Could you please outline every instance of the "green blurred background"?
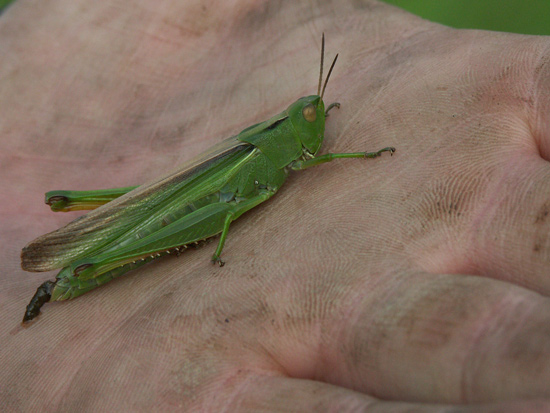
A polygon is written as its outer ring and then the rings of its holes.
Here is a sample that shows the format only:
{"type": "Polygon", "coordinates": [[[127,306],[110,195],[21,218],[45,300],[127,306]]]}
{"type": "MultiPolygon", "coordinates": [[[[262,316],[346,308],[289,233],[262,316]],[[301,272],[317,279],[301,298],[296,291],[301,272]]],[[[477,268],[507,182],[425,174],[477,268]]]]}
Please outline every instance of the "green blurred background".
{"type": "MultiPolygon", "coordinates": [[[[550,35],[550,0],[385,0],[386,2],[402,8],[427,19],[453,27],[464,28],[473,28],[531,34],[543,34],[550,35]]],[[[0,10],[13,1],[14,0],[0,0],[0,10]]]]}
{"type": "Polygon", "coordinates": [[[550,35],[550,0],[385,0],[386,3],[392,4],[432,21],[459,28],[472,28],[530,34],[550,35]]]}

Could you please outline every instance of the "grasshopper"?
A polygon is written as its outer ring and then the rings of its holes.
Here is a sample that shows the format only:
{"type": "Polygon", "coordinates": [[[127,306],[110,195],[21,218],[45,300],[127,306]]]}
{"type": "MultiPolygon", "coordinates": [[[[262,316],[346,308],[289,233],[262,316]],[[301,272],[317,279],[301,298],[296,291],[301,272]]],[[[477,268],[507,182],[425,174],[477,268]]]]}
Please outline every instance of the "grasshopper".
{"type": "Polygon", "coordinates": [[[85,191],[53,191],[46,193],[46,203],[55,211],[94,210],[57,230],[39,237],[23,248],[21,256],[23,269],[29,271],[46,271],[62,268],[54,281],[47,281],[40,285],[26,309],[23,324],[40,315],[40,308],[47,302],[75,298],[161,256],[172,253],[178,254],[192,245],[221,233],[212,261],[222,266],[221,254],[231,223],[247,211],[271,198],[282,186],[290,171],[299,171],[340,158],[375,158],[386,152],[393,154],[396,148],[386,147],[376,152],[330,153],[316,156],[324,139],[325,119],[332,108],[339,107],[339,103],[332,103],[325,109],[323,96],[338,55],[335,56],[321,90],[325,42],[323,34],[319,80],[317,94],[299,98],[285,110],[265,121],[246,128],[237,135],[226,139],[181,167],[177,171],[146,185],[105,190],[85,191]]]}

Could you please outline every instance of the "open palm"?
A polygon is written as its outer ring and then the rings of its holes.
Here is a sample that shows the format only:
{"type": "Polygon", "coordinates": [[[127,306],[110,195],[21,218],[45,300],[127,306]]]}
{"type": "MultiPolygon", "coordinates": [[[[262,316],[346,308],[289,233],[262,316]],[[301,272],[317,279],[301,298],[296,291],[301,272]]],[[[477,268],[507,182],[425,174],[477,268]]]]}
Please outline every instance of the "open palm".
{"type": "Polygon", "coordinates": [[[502,402],[501,410],[546,409],[549,404],[509,400],[550,397],[550,239],[550,126],[550,42],[547,38],[448,29],[374,1],[285,2],[196,3],[170,1],[155,9],[146,0],[128,4],[53,1],[16,3],[0,18],[1,82],[1,177],[2,301],[0,398],[13,410],[171,410],[341,410],[369,407],[374,411],[406,411],[414,401],[419,411],[435,411],[443,404],[502,402]],[[19,326],[26,304],[39,284],[55,275],[26,273],[20,269],[19,251],[27,242],[70,221],[77,215],[52,213],[42,202],[42,193],[54,189],[91,189],[135,185],[148,181],[251,124],[267,119],[301,96],[316,92],[321,31],[327,36],[327,53],[341,53],[324,99],[343,104],[327,120],[323,152],[373,151],[390,145],[397,148],[395,155],[371,160],[343,160],[292,175],[276,196],[233,223],[224,251],[225,267],[212,266],[209,261],[216,243],[150,264],[73,301],[47,305],[41,317],[26,329],[19,326]]]}

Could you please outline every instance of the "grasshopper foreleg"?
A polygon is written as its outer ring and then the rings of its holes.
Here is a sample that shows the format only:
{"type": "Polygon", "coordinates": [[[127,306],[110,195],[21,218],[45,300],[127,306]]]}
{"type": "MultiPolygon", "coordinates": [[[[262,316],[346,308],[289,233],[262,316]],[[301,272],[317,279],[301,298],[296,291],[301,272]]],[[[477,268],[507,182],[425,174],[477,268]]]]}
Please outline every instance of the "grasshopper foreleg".
{"type": "Polygon", "coordinates": [[[340,104],[339,102],[334,102],[330,104],[329,105],[325,111],[325,118],[329,116],[329,111],[333,108],[335,107],[339,109],[341,105],[340,104]]]}
{"type": "Polygon", "coordinates": [[[395,152],[395,148],[391,147],[387,147],[375,152],[367,152],[345,153],[330,153],[315,157],[311,159],[305,160],[296,161],[290,164],[290,168],[293,170],[301,170],[318,165],[323,163],[330,162],[336,159],[345,158],[375,158],[379,156],[384,152],[390,152],[391,155],[395,152]]]}

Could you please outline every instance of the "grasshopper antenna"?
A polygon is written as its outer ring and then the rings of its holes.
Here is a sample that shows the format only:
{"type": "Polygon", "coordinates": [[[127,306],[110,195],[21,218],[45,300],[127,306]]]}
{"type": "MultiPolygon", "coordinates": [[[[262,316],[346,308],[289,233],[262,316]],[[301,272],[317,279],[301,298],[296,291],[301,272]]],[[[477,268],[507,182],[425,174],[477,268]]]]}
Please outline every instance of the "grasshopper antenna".
{"type": "Polygon", "coordinates": [[[321,89],[322,80],[323,70],[324,57],[325,41],[324,32],[322,35],[322,46],[321,53],[320,72],[318,86],[318,90],[317,95],[319,96],[321,89]]]}
{"type": "Polygon", "coordinates": [[[338,57],[338,55],[337,53],[331,65],[326,79],[320,96],[322,100],[327,84],[329,79],[336,62],[338,57]]]}

